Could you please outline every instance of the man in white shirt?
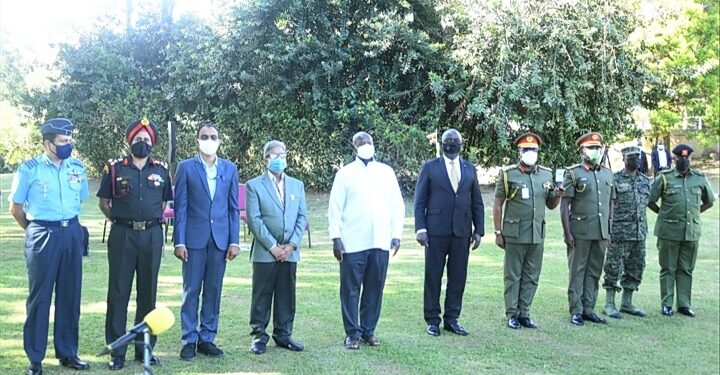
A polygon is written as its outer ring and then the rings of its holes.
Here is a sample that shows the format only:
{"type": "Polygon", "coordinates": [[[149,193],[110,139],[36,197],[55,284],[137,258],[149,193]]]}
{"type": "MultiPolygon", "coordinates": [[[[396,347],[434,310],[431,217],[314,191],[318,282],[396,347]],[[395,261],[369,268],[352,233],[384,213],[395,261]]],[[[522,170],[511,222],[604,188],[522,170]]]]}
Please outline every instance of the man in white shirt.
{"type": "Polygon", "coordinates": [[[658,175],[658,173],[664,170],[670,169],[672,160],[668,149],[664,147],[664,140],[658,140],[656,148],[652,150],[651,157],[652,162],[653,166],[653,171],[654,175],[658,175]]]}
{"type": "Polygon", "coordinates": [[[374,160],[374,147],[372,137],[364,132],[357,132],[352,140],[357,153],[356,160],[337,171],[331,191],[328,211],[329,233],[333,243],[333,252],[340,265],[340,297],[343,320],[346,336],[344,343],[346,349],[359,349],[360,338],[371,346],[377,346],[381,343],[375,336],[375,330],[380,314],[383,290],[388,267],[389,249],[395,255],[399,249],[405,211],[403,199],[394,171],[388,166],[374,160]]]}

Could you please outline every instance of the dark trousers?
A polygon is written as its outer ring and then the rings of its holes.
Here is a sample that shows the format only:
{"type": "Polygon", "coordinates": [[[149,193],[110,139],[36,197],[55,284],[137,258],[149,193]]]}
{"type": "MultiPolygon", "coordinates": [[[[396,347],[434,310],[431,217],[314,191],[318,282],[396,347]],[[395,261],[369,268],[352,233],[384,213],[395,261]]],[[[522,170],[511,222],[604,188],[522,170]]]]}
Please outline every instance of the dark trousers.
{"type": "Polygon", "coordinates": [[[449,324],[456,323],[461,313],[462,301],[466,282],[470,243],[469,239],[453,236],[429,236],[428,245],[425,249],[424,310],[425,321],[429,324],[439,325],[441,309],[439,303],[443,273],[447,261],[447,282],[443,320],[449,324]]]}
{"type": "Polygon", "coordinates": [[[374,335],[375,330],[380,316],[383,292],[388,266],[389,252],[381,249],[370,249],[365,251],[344,254],[343,259],[340,263],[340,298],[344,328],[347,336],[356,339],[374,335]]]}
{"type": "MultiPolygon", "coordinates": [[[[108,262],[109,268],[108,281],[107,308],[105,326],[105,337],[108,344],[114,341],[126,332],[128,302],[130,297],[134,278],[136,277],[136,301],[137,307],[134,321],[135,325],[141,322],[147,313],[155,308],[156,300],[158,275],[160,266],[164,241],[162,227],[158,225],[143,231],[138,231],[119,225],[113,225],[108,238],[108,262]]],[[[135,355],[140,358],[143,354],[143,336],[138,336],[135,346],[135,355]]],[[[112,355],[116,357],[125,357],[127,346],[114,350],[112,355]]],[[[154,347],[157,336],[151,335],[151,346],[154,347]]]]}
{"type": "Polygon", "coordinates": [[[55,291],[54,345],[56,358],[71,358],[78,354],[78,341],[82,274],[83,232],[77,220],[67,227],[45,227],[31,222],[26,229],[25,246],[25,255],[28,272],[29,290],[26,306],[27,317],[24,325],[23,334],[24,349],[30,362],[40,362],[44,359],[48,341],[49,315],[53,290],[55,291]]]}
{"type": "Polygon", "coordinates": [[[273,319],[273,338],[276,343],[286,344],[292,335],[293,324],[295,315],[296,297],[296,276],[297,262],[277,262],[267,263],[253,262],[251,313],[250,318],[251,334],[255,339],[267,344],[269,336],[266,332],[270,319],[271,304],[273,319]]]}
{"type": "Polygon", "coordinates": [[[182,264],[183,290],[181,313],[182,344],[202,342],[213,343],[216,337],[219,319],[222,284],[226,266],[226,250],[218,249],[211,236],[206,247],[199,249],[188,249],[188,260],[182,264]],[[198,328],[198,311],[201,291],[202,293],[202,305],[200,313],[200,322],[198,328]]]}

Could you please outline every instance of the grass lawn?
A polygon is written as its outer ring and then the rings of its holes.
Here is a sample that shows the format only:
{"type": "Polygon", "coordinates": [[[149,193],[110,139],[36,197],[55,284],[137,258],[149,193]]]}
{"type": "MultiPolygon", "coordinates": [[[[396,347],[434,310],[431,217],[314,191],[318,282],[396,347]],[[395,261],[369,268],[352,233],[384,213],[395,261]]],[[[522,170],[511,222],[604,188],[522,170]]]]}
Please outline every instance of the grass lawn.
{"type": "MultiPolygon", "coordinates": [[[[605,326],[590,324],[580,328],[569,324],[567,308],[567,265],[558,211],[548,212],[548,228],[543,271],[531,314],[541,329],[516,331],[505,328],[502,272],[503,252],[492,243],[491,201],[486,198],[486,235],[480,248],[471,254],[461,322],[472,334],[466,338],[444,332],[438,339],[426,335],[422,313],[423,255],[421,247],[414,242],[411,201],[407,201],[406,223],[401,250],[390,262],[383,309],[377,333],[382,343],[377,349],[363,345],[359,351],[348,351],[341,346],[344,337],[338,295],[338,269],[327,235],[327,194],[309,194],[308,201],[313,244],[307,249],[307,238],[303,241],[302,260],[298,268],[297,309],[294,337],[307,346],[303,353],[295,353],[269,345],[266,355],[256,356],[247,352],[251,342],[249,323],[251,268],[246,253],[228,265],[224,285],[221,317],[217,344],[226,351],[225,359],[215,360],[200,356],[192,363],[179,361],[180,339],[181,267],[168,244],[160,272],[159,303],[169,306],[176,315],[176,324],[158,340],[156,351],[164,363],[155,369],[157,374],[320,373],[480,374],[541,373],[681,373],[716,374],[720,372],[720,317],[719,202],[702,216],[703,230],[694,278],[693,307],[699,317],[693,319],[677,315],[669,318],[660,315],[659,272],[655,236],[649,235],[645,277],[634,302],[648,312],[647,318],[628,317],[605,326]]],[[[0,374],[21,374],[28,363],[21,345],[27,290],[27,277],[23,252],[23,233],[8,213],[5,200],[0,219],[0,374]]],[[[110,373],[106,366],[107,356],[94,356],[104,345],[104,323],[107,270],[106,247],[101,241],[103,222],[95,197],[85,203],[81,220],[91,231],[91,254],[85,259],[80,329],[80,357],[91,362],[91,373],[110,373]]],[[[76,373],[60,367],[55,359],[51,338],[44,366],[48,374],[76,373]]],[[[141,366],[130,361],[121,374],[140,373],[141,366]]],[[[9,176],[0,176],[0,188],[6,195],[9,188],[9,176]]],[[[718,192],[717,170],[712,176],[714,190],[718,192]]],[[[604,302],[604,293],[601,289],[598,312],[604,302]]],[[[648,210],[651,229],[656,216],[648,210]]],[[[131,302],[130,321],[136,307],[131,302]]]]}

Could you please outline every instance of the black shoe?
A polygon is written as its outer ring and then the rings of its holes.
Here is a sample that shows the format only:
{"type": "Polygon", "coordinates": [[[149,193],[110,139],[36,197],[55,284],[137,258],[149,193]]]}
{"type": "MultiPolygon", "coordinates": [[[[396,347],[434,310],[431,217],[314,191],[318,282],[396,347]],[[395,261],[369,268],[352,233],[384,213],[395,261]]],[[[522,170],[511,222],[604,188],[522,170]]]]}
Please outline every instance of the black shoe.
{"type": "Polygon", "coordinates": [[[426,330],[427,334],[435,337],[440,336],[441,333],[438,325],[434,324],[429,324],[426,330]]]}
{"type": "Polygon", "coordinates": [[[584,321],[582,315],[578,313],[571,315],[571,319],[570,322],[575,325],[578,326],[582,326],[584,325],[584,321]]]}
{"type": "Polygon", "coordinates": [[[224,352],[220,349],[212,342],[200,342],[197,347],[198,352],[207,356],[215,358],[221,358],[224,356],[224,352]]]}
{"type": "Polygon", "coordinates": [[[375,347],[380,345],[380,341],[379,340],[376,336],[372,335],[363,335],[362,338],[362,340],[366,342],[369,346],[375,347]]]}
{"type": "Polygon", "coordinates": [[[76,356],[75,357],[69,358],[60,359],[59,361],[62,366],[73,369],[78,370],[88,370],[90,367],[88,363],[83,361],[76,356]]]}
{"type": "Polygon", "coordinates": [[[662,306],[662,315],[667,316],[672,316],[673,314],[672,307],[668,306],[662,306]]]}
{"type": "Polygon", "coordinates": [[[597,314],[593,312],[592,314],[583,314],[582,316],[583,320],[591,321],[591,322],[599,324],[608,324],[608,322],[604,319],[600,318],[597,314]]]}
{"type": "Polygon", "coordinates": [[[358,339],[349,337],[346,337],[344,341],[344,346],[346,349],[355,350],[359,350],[360,348],[358,339]]]}
{"type": "Polygon", "coordinates": [[[507,327],[513,329],[520,329],[521,327],[521,325],[515,315],[513,315],[508,318],[507,327]]]}
{"type": "Polygon", "coordinates": [[[180,353],[180,359],[182,360],[189,361],[193,361],[196,355],[196,344],[194,343],[189,343],[185,345],[184,345],[180,353]]]}
{"type": "Polygon", "coordinates": [[[466,336],[470,333],[462,327],[459,323],[455,322],[456,323],[445,323],[444,325],[444,329],[446,330],[454,333],[461,336],[466,336]]]}
{"type": "Polygon", "coordinates": [[[28,375],[42,375],[43,372],[41,363],[39,362],[33,362],[28,365],[28,367],[26,373],[28,375]]]}
{"type": "Polygon", "coordinates": [[[266,343],[265,343],[261,341],[257,340],[252,343],[252,344],[249,350],[252,353],[258,355],[264,354],[266,351],[266,343]]]}
{"type": "MultiPolygon", "coordinates": [[[[161,364],[160,358],[156,356],[151,354],[150,361],[150,366],[159,365],[161,364]]],[[[144,359],[142,355],[138,356],[137,354],[134,358],[136,362],[137,361],[143,363],[144,361],[144,359]]]]}
{"type": "Polygon", "coordinates": [[[287,342],[283,342],[275,341],[276,345],[283,348],[287,349],[291,351],[295,351],[299,352],[304,350],[304,345],[296,341],[291,338],[288,338],[287,342]]]}
{"type": "Polygon", "coordinates": [[[518,322],[524,327],[533,329],[537,329],[538,327],[537,325],[531,318],[527,317],[522,317],[518,319],[518,322]]]}
{"type": "Polygon", "coordinates": [[[123,357],[113,357],[108,363],[108,368],[113,371],[115,370],[119,370],[123,368],[124,368],[125,362],[125,358],[123,357]]]}
{"type": "Polygon", "coordinates": [[[677,309],[677,312],[683,315],[690,317],[695,317],[696,315],[693,310],[688,307],[681,307],[677,309]]]}

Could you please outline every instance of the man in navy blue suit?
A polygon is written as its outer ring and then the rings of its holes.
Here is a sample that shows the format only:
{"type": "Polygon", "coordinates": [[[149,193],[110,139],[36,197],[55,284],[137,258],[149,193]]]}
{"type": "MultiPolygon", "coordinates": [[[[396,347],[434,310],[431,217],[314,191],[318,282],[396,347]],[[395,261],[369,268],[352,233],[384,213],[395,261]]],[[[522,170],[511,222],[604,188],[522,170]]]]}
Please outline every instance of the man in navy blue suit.
{"type": "Polygon", "coordinates": [[[196,157],[182,161],[178,165],[175,180],[175,224],[174,234],[175,256],[183,261],[183,297],[181,313],[182,345],[180,359],[191,361],[195,358],[196,351],[211,357],[222,357],[225,353],[214,344],[218,326],[222,285],[227,260],[233,260],[239,252],[239,228],[238,177],[236,165],[227,160],[218,158],[216,154],[220,143],[219,131],[214,124],[207,123],[200,126],[197,132],[199,153],[196,157]],[[198,327],[198,309],[202,290],[202,304],[200,320],[198,327]]]}
{"type": "Polygon", "coordinates": [[[432,336],[440,336],[439,328],[441,308],[439,302],[443,272],[447,262],[447,284],[445,302],[444,329],[464,337],[469,333],[458,323],[466,280],[470,245],[475,250],[479,245],[481,238],[484,234],[484,208],[475,166],[459,157],[462,145],[461,133],[454,129],[449,129],[441,136],[443,156],[425,162],[421,170],[416,187],[414,203],[416,239],[425,249],[424,315],[427,325],[427,333],[432,336]]]}

